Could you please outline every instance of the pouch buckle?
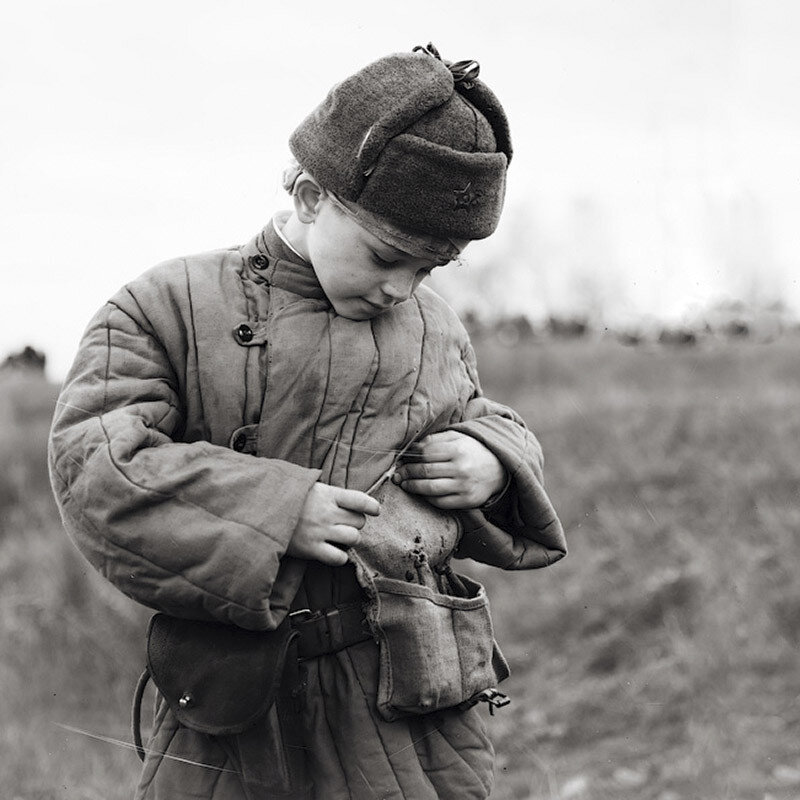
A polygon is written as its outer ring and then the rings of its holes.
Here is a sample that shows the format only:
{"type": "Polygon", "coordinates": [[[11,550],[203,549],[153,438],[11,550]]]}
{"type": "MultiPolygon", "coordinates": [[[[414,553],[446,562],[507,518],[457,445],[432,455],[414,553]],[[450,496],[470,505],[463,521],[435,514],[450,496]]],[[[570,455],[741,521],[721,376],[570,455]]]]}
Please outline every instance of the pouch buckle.
{"type": "Polygon", "coordinates": [[[493,716],[496,709],[504,707],[510,704],[511,700],[508,696],[492,687],[478,692],[458,707],[464,709],[469,708],[481,702],[486,702],[489,707],[490,716],[493,716]]]}
{"type": "Polygon", "coordinates": [[[495,709],[501,708],[510,704],[511,700],[508,696],[494,688],[489,688],[478,694],[476,702],[486,702],[489,706],[489,713],[493,717],[495,709]]]}

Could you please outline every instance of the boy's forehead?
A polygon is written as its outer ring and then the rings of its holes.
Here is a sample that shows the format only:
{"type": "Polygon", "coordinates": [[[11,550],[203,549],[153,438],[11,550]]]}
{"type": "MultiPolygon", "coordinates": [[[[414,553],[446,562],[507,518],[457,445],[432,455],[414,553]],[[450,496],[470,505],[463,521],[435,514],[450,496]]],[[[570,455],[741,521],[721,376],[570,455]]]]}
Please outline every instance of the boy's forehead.
{"type": "Polygon", "coordinates": [[[399,257],[405,256],[446,261],[455,260],[469,241],[459,240],[444,239],[424,234],[406,231],[395,225],[391,221],[365,210],[355,204],[342,200],[329,190],[327,194],[335,207],[352,219],[364,230],[397,253],[399,257]]]}

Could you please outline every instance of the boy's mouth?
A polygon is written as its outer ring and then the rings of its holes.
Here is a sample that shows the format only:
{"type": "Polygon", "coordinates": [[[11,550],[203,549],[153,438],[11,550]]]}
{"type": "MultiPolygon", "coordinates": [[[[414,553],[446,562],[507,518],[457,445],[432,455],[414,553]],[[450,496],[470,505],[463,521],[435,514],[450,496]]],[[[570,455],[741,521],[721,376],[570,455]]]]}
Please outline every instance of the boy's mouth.
{"type": "Polygon", "coordinates": [[[387,310],[392,307],[395,303],[382,304],[378,304],[371,301],[366,298],[362,298],[363,302],[376,312],[381,313],[387,310]]]}

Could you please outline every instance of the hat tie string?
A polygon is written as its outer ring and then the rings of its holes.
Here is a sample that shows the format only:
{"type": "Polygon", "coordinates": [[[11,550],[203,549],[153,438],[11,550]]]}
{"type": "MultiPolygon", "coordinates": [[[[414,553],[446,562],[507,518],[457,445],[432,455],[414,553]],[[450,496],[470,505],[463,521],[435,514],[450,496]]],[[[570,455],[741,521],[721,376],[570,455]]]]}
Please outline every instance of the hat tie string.
{"type": "Polygon", "coordinates": [[[429,42],[427,46],[423,46],[419,45],[414,47],[412,52],[423,52],[441,61],[451,71],[455,85],[462,84],[465,89],[471,89],[480,72],[480,65],[476,60],[472,59],[462,60],[454,63],[444,60],[435,46],[429,42]]]}

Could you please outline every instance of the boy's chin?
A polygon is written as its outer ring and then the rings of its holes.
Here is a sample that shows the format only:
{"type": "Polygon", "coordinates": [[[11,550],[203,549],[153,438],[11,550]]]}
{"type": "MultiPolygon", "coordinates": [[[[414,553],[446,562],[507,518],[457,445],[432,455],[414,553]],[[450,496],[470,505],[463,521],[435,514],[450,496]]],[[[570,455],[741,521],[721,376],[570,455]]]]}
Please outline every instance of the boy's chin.
{"type": "Polygon", "coordinates": [[[384,307],[375,305],[363,299],[357,298],[358,299],[331,303],[337,315],[355,321],[364,321],[372,319],[387,312],[392,306],[384,307]]]}

